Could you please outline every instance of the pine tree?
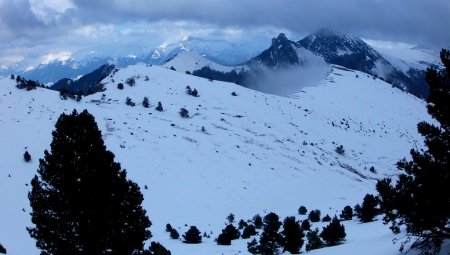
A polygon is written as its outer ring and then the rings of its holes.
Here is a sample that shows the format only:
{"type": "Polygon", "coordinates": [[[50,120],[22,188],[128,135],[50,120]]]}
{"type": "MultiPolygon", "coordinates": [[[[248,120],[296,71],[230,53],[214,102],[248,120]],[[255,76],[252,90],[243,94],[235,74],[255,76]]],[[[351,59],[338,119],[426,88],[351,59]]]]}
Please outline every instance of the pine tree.
{"type": "Polygon", "coordinates": [[[197,244],[202,242],[202,238],[201,233],[197,228],[196,226],[191,226],[189,230],[183,235],[184,241],[184,243],[193,244],[197,244]]]}
{"type": "Polygon", "coordinates": [[[245,239],[250,238],[250,237],[255,235],[257,234],[256,229],[254,225],[250,224],[251,225],[246,226],[243,231],[242,234],[242,238],[245,239]]]}
{"type": "Polygon", "coordinates": [[[173,229],[174,228],[170,225],[172,224],[167,223],[166,226],[166,227],[165,231],[170,233],[173,229]]]}
{"type": "Polygon", "coordinates": [[[143,250],[144,241],[150,238],[151,234],[148,229],[151,223],[141,205],[143,197],[137,184],[127,179],[126,171],[122,170],[119,163],[114,162],[114,154],[106,149],[99,130],[93,116],[85,110],[79,114],[74,110],[71,115],[62,114],[56,124],[56,129],[52,132],[53,140],[50,146],[51,152],[45,151],[44,159],[40,159],[38,174],[31,181],[32,189],[28,196],[32,207],[31,220],[35,226],[28,228],[29,234],[36,239],[36,246],[42,250],[41,254],[62,255],[118,254],[133,254],[143,250]]]}
{"type": "Polygon", "coordinates": [[[227,218],[227,220],[231,225],[235,220],[235,215],[232,213],[231,213],[227,216],[226,220],[227,218]]]}
{"type": "Polygon", "coordinates": [[[304,206],[300,206],[298,210],[299,215],[305,215],[307,212],[307,208],[304,206]]]}
{"type": "Polygon", "coordinates": [[[173,228],[170,230],[170,237],[173,239],[178,239],[180,235],[179,234],[177,230],[173,228]]]}
{"type": "Polygon", "coordinates": [[[7,252],[7,251],[4,246],[0,243],[0,254],[6,254],[7,252]]]}
{"type": "Polygon", "coordinates": [[[260,238],[258,249],[260,254],[265,255],[271,255],[280,254],[282,246],[282,236],[278,232],[282,224],[279,220],[279,216],[273,212],[266,215],[263,220],[263,231],[260,238]]]}
{"type": "Polygon", "coordinates": [[[25,151],[24,155],[23,153],[23,158],[25,162],[27,162],[31,161],[31,156],[28,151],[25,151]]]}
{"type": "Polygon", "coordinates": [[[325,246],[324,245],[323,241],[320,238],[318,232],[320,231],[316,228],[315,230],[308,232],[306,236],[307,236],[308,243],[306,245],[306,251],[314,250],[315,249],[319,249],[325,246]]]}
{"type": "Polygon", "coordinates": [[[311,227],[311,225],[309,221],[309,220],[306,219],[302,221],[301,228],[306,231],[309,231],[311,227]]]}
{"type": "Polygon", "coordinates": [[[311,210],[308,216],[308,219],[312,222],[318,222],[320,221],[320,217],[321,213],[320,210],[316,209],[317,210],[311,210]]]}
{"type": "Polygon", "coordinates": [[[378,200],[375,196],[370,194],[366,194],[363,201],[359,214],[360,221],[364,223],[373,221],[374,217],[378,214],[378,209],[376,208],[378,204],[378,200]]]}
{"type": "Polygon", "coordinates": [[[163,108],[161,102],[158,102],[158,104],[156,108],[154,108],[158,111],[162,112],[163,110],[163,108]]]}
{"type": "Polygon", "coordinates": [[[143,107],[148,108],[150,104],[149,103],[149,99],[146,97],[145,96],[142,103],[143,107]]]}
{"type": "Polygon", "coordinates": [[[149,247],[150,255],[171,255],[171,252],[164,247],[164,246],[157,242],[151,242],[150,249],[149,247]]]}
{"type": "Polygon", "coordinates": [[[381,198],[381,208],[385,214],[384,221],[391,224],[391,229],[397,233],[400,225],[406,225],[406,230],[409,236],[418,236],[417,242],[412,246],[426,248],[435,248],[435,254],[444,239],[450,239],[450,229],[448,224],[450,217],[450,110],[450,51],[443,49],[439,55],[445,68],[441,70],[427,69],[426,80],[430,87],[430,91],[427,108],[428,112],[439,124],[438,126],[424,122],[418,123],[418,131],[424,137],[426,148],[422,150],[414,149],[410,150],[412,161],[402,160],[397,163],[397,167],[402,172],[394,186],[391,179],[385,179],[378,182],[377,189],[381,198]]]}
{"type": "Polygon", "coordinates": [[[256,229],[261,229],[263,225],[262,217],[258,214],[256,214],[253,218],[253,220],[252,218],[253,224],[254,224],[256,229]]]}
{"type": "Polygon", "coordinates": [[[221,235],[220,233],[217,239],[217,244],[220,245],[231,245],[231,241],[232,241],[231,237],[226,233],[222,232],[221,235]]]}
{"type": "Polygon", "coordinates": [[[283,223],[283,229],[282,234],[284,238],[284,250],[289,252],[292,254],[298,254],[304,242],[303,237],[304,239],[304,235],[303,231],[300,226],[300,224],[293,216],[291,217],[286,217],[283,223]]]}
{"type": "Polygon", "coordinates": [[[323,228],[322,233],[321,231],[320,237],[326,242],[327,246],[332,246],[337,245],[343,242],[346,236],[345,230],[344,226],[340,223],[339,219],[335,216],[331,222],[330,223],[330,224],[323,228]]]}
{"type": "Polygon", "coordinates": [[[241,229],[243,229],[248,226],[248,223],[246,222],[242,219],[241,219],[238,224],[238,228],[241,229]]]}
{"type": "Polygon", "coordinates": [[[233,225],[232,224],[228,224],[222,232],[229,236],[231,239],[232,240],[239,239],[240,235],[240,233],[238,229],[233,225]]]}
{"type": "Polygon", "coordinates": [[[342,211],[340,216],[342,220],[351,220],[353,217],[353,209],[351,207],[347,205],[347,207],[346,205],[342,211]]]}

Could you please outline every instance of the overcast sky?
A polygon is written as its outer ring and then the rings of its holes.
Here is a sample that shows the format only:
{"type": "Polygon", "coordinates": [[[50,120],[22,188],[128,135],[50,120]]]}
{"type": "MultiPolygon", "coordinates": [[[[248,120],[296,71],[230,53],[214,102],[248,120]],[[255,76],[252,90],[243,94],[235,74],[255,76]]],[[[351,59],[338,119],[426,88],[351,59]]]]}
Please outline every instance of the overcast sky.
{"type": "Polygon", "coordinates": [[[269,38],[283,31],[294,40],[298,40],[306,34],[325,27],[367,38],[419,45],[436,49],[450,46],[450,0],[199,0],[195,1],[191,0],[0,0],[0,62],[8,58],[35,57],[41,55],[70,53],[78,50],[101,49],[117,44],[117,50],[129,46],[131,51],[145,51],[165,41],[175,41],[187,35],[203,37],[217,37],[235,41],[254,38],[269,38]]]}

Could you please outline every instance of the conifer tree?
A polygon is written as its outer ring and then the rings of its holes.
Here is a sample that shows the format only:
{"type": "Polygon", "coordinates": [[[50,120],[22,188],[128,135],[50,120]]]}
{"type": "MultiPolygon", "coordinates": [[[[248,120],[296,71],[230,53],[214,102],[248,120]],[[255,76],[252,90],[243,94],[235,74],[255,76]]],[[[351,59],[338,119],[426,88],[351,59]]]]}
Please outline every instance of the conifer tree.
{"type": "Polygon", "coordinates": [[[323,230],[320,235],[325,242],[326,242],[327,246],[333,246],[339,244],[343,242],[346,236],[345,230],[344,226],[340,223],[339,219],[335,216],[332,220],[327,226],[323,228],[323,230]]]}
{"type": "Polygon", "coordinates": [[[289,252],[292,254],[298,254],[302,246],[303,246],[304,240],[303,241],[304,235],[302,228],[301,230],[300,223],[296,221],[295,217],[291,216],[292,217],[286,217],[284,221],[283,222],[283,229],[282,234],[284,238],[284,250],[289,252]]]}
{"type": "Polygon", "coordinates": [[[316,229],[308,232],[306,236],[308,241],[305,248],[306,248],[306,251],[308,251],[321,248],[324,247],[324,243],[323,242],[320,238],[318,233],[319,231],[317,228],[316,229]]]}
{"type": "Polygon", "coordinates": [[[351,220],[353,217],[353,209],[351,207],[347,205],[347,207],[346,205],[342,211],[340,216],[342,220],[351,220]]]}
{"type": "Polygon", "coordinates": [[[381,208],[385,214],[384,221],[391,224],[391,228],[394,232],[398,232],[400,226],[405,224],[408,235],[419,237],[413,246],[435,248],[435,254],[444,239],[450,239],[450,228],[448,224],[450,217],[450,98],[450,51],[443,49],[439,55],[444,66],[443,70],[427,69],[426,80],[430,87],[427,109],[429,114],[440,124],[438,125],[422,122],[418,123],[418,131],[424,137],[426,149],[411,149],[411,161],[402,160],[397,163],[397,167],[402,172],[394,186],[391,179],[385,179],[378,182],[377,189],[381,198],[381,208]]]}
{"type": "Polygon", "coordinates": [[[184,243],[193,244],[197,244],[202,242],[202,238],[201,233],[197,228],[196,226],[191,226],[189,230],[183,235],[184,241],[184,243]]]}
{"type": "Polygon", "coordinates": [[[32,190],[28,195],[32,210],[31,216],[34,227],[27,228],[30,234],[36,241],[37,247],[42,250],[41,254],[52,255],[133,254],[143,251],[144,241],[150,238],[151,234],[148,229],[151,223],[141,205],[143,197],[137,184],[127,179],[126,171],[122,170],[119,163],[114,162],[114,154],[106,149],[99,130],[93,116],[85,110],[79,114],[74,110],[70,115],[62,113],[56,124],[56,129],[52,132],[53,138],[50,148],[50,152],[44,151],[45,157],[40,160],[38,174],[31,181],[32,190]]]}
{"type": "Polygon", "coordinates": [[[266,215],[263,220],[263,231],[260,238],[259,243],[256,245],[248,246],[248,251],[254,254],[271,255],[280,254],[281,252],[283,237],[278,233],[280,226],[283,224],[279,220],[279,216],[273,212],[266,215]],[[251,252],[254,251],[255,253],[251,252]]]}
{"type": "Polygon", "coordinates": [[[7,251],[4,246],[0,243],[0,254],[6,254],[7,252],[7,251]]]}
{"type": "Polygon", "coordinates": [[[366,194],[363,201],[359,214],[360,221],[364,223],[367,222],[373,221],[374,217],[378,214],[378,209],[376,208],[378,204],[378,200],[375,196],[370,194],[366,194]]]}

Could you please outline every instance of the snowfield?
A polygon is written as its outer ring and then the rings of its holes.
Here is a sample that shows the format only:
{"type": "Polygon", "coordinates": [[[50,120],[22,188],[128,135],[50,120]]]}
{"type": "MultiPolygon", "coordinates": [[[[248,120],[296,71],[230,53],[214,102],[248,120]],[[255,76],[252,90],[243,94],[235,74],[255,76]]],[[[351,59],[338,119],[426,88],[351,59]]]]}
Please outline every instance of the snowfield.
{"type": "MultiPolygon", "coordinates": [[[[395,164],[400,158],[408,157],[411,148],[423,146],[421,137],[415,129],[419,121],[432,121],[426,111],[425,102],[369,75],[332,65],[326,79],[290,97],[280,97],[255,91],[233,84],[209,80],[173,71],[163,67],[138,64],[120,70],[104,80],[106,91],[82,98],[81,102],[60,99],[58,92],[39,88],[31,91],[16,89],[14,81],[7,78],[0,79],[0,157],[2,164],[0,171],[0,241],[11,255],[39,254],[25,228],[31,226],[27,194],[30,189],[29,184],[38,167],[38,159],[42,158],[52,139],[51,132],[58,117],[63,112],[88,109],[95,117],[108,149],[116,155],[116,159],[128,172],[128,177],[139,184],[145,197],[144,206],[152,223],[153,241],[160,242],[175,254],[248,254],[246,245],[251,239],[233,241],[231,246],[217,246],[213,240],[219,235],[229,213],[235,213],[237,223],[241,219],[250,219],[257,213],[263,216],[272,211],[280,215],[281,220],[292,214],[303,220],[296,212],[301,204],[309,209],[320,209],[323,214],[338,215],[345,206],[359,204],[366,193],[374,193],[377,178],[396,175],[395,164]],[[197,245],[190,245],[170,239],[164,228],[168,222],[182,235],[192,224],[212,237],[197,245]],[[116,85],[131,77],[135,77],[136,85],[119,90],[116,85]],[[188,96],[185,91],[186,86],[197,89],[200,97],[188,96]],[[190,118],[181,118],[178,112],[183,107],[189,111],[190,118]],[[22,156],[27,149],[32,157],[31,163],[25,163],[22,156]],[[149,97],[151,108],[142,108],[143,97],[149,97]],[[124,105],[127,96],[137,103],[135,107],[124,105]],[[345,155],[335,153],[335,148],[343,144],[345,155]],[[164,112],[155,111],[158,100],[163,104],[164,112]],[[371,165],[376,169],[376,174],[369,171],[371,165]]],[[[311,254],[398,254],[398,244],[392,245],[393,234],[379,220],[365,225],[353,220],[344,223],[347,233],[347,240],[343,245],[312,251],[311,254]]],[[[316,223],[312,228],[324,226],[316,223]]]]}

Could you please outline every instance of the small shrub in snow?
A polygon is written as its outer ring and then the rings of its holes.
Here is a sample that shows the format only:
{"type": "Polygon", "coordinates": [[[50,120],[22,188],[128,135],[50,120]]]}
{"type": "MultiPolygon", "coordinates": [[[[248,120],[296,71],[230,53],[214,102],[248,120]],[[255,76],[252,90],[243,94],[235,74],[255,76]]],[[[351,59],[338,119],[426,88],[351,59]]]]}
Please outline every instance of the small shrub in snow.
{"type": "Polygon", "coordinates": [[[143,102],[142,103],[143,107],[148,108],[149,106],[149,101],[147,97],[144,97],[143,102]]]}
{"type": "Polygon", "coordinates": [[[126,105],[133,107],[135,106],[135,103],[130,99],[132,98],[127,97],[126,100],[126,105]]]}
{"type": "Polygon", "coordinates": [[[162,112],[163,110],[163,108],[161,102],[158,102],[157,107],[155,109],[158,111],[162,112]]]}
{"type": "Polygon", "coordinates": [[[234,222],[235,220],[235,215],[232,213],[231,213],[227,216],[226,220],[227,219],[230,224],[234,222]]]}
{"type": "Polygon", "coordinates": [[[237,96],[237,93],[233,91],[231,94],[233,96],[237,96]]]}
{"type": "Polygon", "coordinates": [[[331,220],[331,218],[328,214],[322,218],[322,222],[330,222],[331,220]]]}
{"type": "Polygon", "coordinates": [[[130,86],[134,86],[136,82],[134,78],[132,77],[129,78],[124,82],[130,86]]]}
{"type": "Polygon", "coordinates": [[[184,241],[183,241],[184,243],[193,244],[197,244],[202,242],[202,238],[201,233],[197,228],[196,226],[191,226],[189,230],[183,235],[184,241]]]}
{"type": "Polygon", "coordinates": [[[179,112],[180,116],[183,118],[189,118],[189,113],[187,109],[183,108],[181,108],[179,112]]]}
{"type": "Polygon", "coordinates": [[[198,92],[194,87],[193,91],[190,86],[186,86],[186,93],[189,95],[196,97],[198,97],[198,92]]]}
{"type": "Polygon", "coordinates": [[[373,167],[370,167],[369,171],[373,173],[377,173],[376,169],[372,166],[373,167]]]}
{"type": "Polygon", "coordinates": [[[344,155],[345,153],[345,149],[344,151],[343,145],[339,145],[341,146],[336,147],[335,151],[337,151],[335,152],[341,155],[344,155]]]}
{"type": "Polygon", "coordinates": [[[320,210],[317,209],[315,210],[310,211],[309,216],[308,214],[308,219],[312,222],[319,222],[320,220],[321,213],[320,210]]]}
{"type": "Polygon", "coordinates": [[[30,162],[31,160],[31,156],[28,151],[24,151],[26,152],[23,154],[24,161],[26,162],[30,162]]]}
{"type": "Polygon", "coordinates": [[[170,233],[173,229],[174,228],[170,225],[172,224],[167,223],[166,226],[166,230],[165,231],[170,233]]]}
{"type": "Polygon", "coordinates": [[[298,210],[298,214],[301,215],[305,215],[307,212],[307,208],[304,206],[300,206],[298,210]]]}
{"type": "Polygon", "coordinates": [[[331,222],[330,223],[330,224],[323,228],[322,233],[321,231],[320,237],[325,241],[327,246],[332,246],[337,245],[341,243],[345,240],[346,235],[344,226],[340,223],[339,219],[335,216],[331,222]]]}
{"type": "Polygon", "coordinates": [[[177,230],[173,228],[170,230],[170,237],[173,239],[178,239],[180,235],[179,234],[177,230]]]}
{"type": "Polygon", "coordinates": [[[171,65],[170,70],[176,71],[176,69],[172,66],[171,65]]]}
{"type": "Polygon", "coordinates": [[[123,83],[118,83],[117,87],[119,90],[123,90],[124,88],[124,87],[123,83]]]}

